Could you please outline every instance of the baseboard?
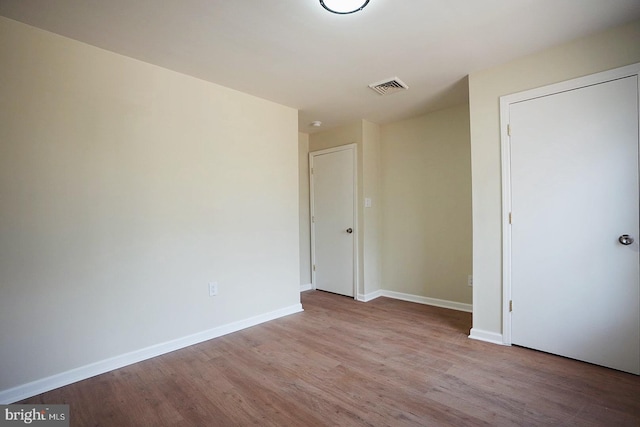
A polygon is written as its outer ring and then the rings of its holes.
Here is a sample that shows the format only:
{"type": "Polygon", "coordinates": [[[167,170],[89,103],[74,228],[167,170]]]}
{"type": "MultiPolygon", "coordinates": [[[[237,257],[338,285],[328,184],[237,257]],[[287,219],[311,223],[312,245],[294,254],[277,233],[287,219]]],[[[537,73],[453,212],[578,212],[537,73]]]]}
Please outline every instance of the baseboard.
{"type": "Polygon", "coordinates": [[[98,375],[158,356],[253,326],[282,317],[304,311],[301,304],[294,305],[239,321],[234,322],[184,337],[131,352],[74,369],[9,389],[0,391],[0,404],[8,404],[98,375]]]}
{"type": "Polygon", "coordinates": [[[503,335],[498,333],[481,330],[476,328],[472,328],[470,332],[469,338],[476,340],[483,341],[495,344],[504,345],[503,339],[503,335]]]}
{"type": "Polygon", "coordinates": [[[313,285],[311,284],[301,284],[300,287],[300,292],[308,291],[313,289],[313,285]]]}
{"type": "Polygon", "coordinates": [[[360,294],[360,292],[357,296],[357,300],[363,302],[367,302],[382,296],[382,290],[378,290],[367,294],[360,294]]]}
{"type": "Polygon", "coordinates": [[[380,296],[428,305],[429,305],[466,312],[472,312],[472,305],[463,303],[426,297],[386,290],[382,290],[380,296]]]}

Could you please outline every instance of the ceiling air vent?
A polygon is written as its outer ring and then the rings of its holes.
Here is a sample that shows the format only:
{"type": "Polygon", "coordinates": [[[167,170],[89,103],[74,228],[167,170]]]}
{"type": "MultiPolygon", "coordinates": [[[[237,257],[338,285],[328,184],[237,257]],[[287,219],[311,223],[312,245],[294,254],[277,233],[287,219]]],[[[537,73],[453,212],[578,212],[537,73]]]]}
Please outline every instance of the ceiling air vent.
{"type": "Polygon", "coordinates": [[[393,77],[382,81],[370,84],[369,87],[376,92],[381,95],[386,95],[400,91],[408,90],[408,86],[397,77],[393,77]]]}

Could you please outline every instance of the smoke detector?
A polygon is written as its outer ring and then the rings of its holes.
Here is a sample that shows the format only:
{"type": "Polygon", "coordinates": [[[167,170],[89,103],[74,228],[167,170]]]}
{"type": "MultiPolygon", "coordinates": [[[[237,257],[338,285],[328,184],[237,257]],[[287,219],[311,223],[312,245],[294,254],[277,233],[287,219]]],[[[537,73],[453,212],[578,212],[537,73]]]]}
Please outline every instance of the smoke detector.
{"type": "Polygon", "coordinates": [[[386,95],[400,91],[408,90],[408,86],[397,77],[392,78],[387,79],[374,83],[370,84],[367,86],[376,92],[381,95],[386,95]]]}

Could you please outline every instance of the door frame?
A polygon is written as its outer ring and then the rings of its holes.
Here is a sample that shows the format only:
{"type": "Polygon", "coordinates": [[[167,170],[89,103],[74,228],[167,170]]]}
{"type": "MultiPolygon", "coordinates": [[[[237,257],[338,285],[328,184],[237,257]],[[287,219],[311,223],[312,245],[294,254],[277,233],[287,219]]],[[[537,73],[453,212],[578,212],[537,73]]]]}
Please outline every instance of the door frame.
{"type": "Polygon", "coordinates": [[[309,219],[311,227],[311,285],[312,289],[316,290],[316,273],[315,269],[316,261],[316,243],[314,217],[315,208],[314,203],[314,182],[313,163],[315,156],[323,155],[336,152],[348,150],[352,150],[353,166],[353,236],[354,241],[353,248],[353,298],[357,300],[358,290],[358,252],[359,242],[358,238],[359,234],[358,227],[358,208],[357,163],[357,143],[352,143],[326,149],[309,152],[310,217],[309,219]]]}
{"type": "MultiPolygon", "coordinates": [[[[512,297],[512,283],[511,278],[512,268],[511,261],[512,239],[510,214],[512,209],[511,198],[511,152],[509,130],[511,104],[568,91],[633,76],[640,77],[640,63],[626,66],[533,89],[503,96],[499,99],[500,111],[501,174],[502,178],[502,282],[503,286],[502,299],[502,337],[504,345],[512,345],[511,315],[510,304],[512,297]]],[[[640,89],[637,97],[640,101],[640,89]]]]}

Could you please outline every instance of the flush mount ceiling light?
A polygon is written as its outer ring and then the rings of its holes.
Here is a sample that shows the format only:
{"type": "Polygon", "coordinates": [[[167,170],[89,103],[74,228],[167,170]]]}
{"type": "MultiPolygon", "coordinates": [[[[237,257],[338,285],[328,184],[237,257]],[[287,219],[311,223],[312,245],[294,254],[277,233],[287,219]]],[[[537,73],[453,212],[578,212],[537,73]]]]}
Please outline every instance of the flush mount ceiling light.
{"type": "Polygon", "coordinates": [[[327,10],[333,13],[340,14],[350,14],[362,10],[369,2],[369,0],[320,0],[320,4],[327,10]]]}

